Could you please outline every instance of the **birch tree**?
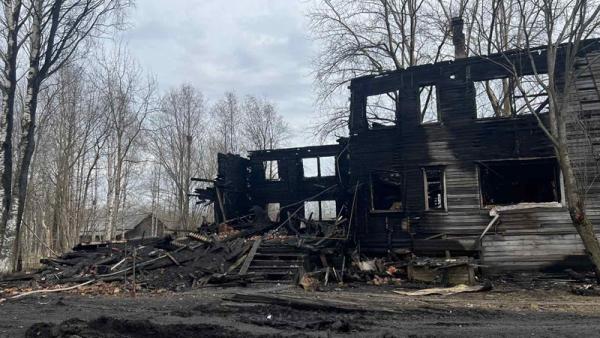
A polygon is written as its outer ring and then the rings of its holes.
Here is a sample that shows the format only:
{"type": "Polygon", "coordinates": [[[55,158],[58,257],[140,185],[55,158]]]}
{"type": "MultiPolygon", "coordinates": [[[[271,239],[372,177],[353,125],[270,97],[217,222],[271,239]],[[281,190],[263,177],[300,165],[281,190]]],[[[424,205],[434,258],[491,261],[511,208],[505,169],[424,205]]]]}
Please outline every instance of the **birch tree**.
{"type": "Polygon", "coordinates": [[[0,142],[2,142],[0,149],[0,175],[1,179],[0,190],[0,198],[1,202],[0,215],[0,256],[3,255],[7,228],[8,216],[8,212],[4,212],[9,210],[12,193],[13,166],[12,162],[13,158],[12,144],[13,140],[13,129],[15,109],[15,101],[18,83],[18,56],[21,45],[23,43],[22,30],[25,21],[22,12],[24,12],[22,0],[4,0],[1,4],[3,11],[3,16],[1,22],[2,48],[0,48],[0,57],[3,63],[3,70],[1,74],[1,80],[0,87],[2,94],[2,115],[0,119],[0,142]]]}

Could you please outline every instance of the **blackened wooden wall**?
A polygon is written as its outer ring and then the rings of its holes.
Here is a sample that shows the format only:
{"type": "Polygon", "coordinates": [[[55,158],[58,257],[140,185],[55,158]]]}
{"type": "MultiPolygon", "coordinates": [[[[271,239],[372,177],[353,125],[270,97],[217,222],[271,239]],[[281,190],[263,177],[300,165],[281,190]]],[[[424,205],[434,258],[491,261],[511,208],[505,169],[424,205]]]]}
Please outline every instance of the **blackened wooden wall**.
{"type": "MultiPolygon", "coordinates": [[[[554,158],[553,147],[537,124],[535,117],[530,115],[507,118],[477,119],[473,82],[507,76],[508,72],[500,64],[504,55],[468,59],[414,67],[386,74],[355,79],[351,85],[351,107],[349,149],[350,184],[361,184],[357,218],[357,239],[364,250],[382,251],[413,245],[411,239],[428,237],[440,233],[446,238],[476,239],[490,221],[489,210],[481,206],[477,165],[480,161],[554,158]],[[384,168],[401,172],[405,175],[405,211],[376,213],[370,210],[369,193],[369,174],[384,168]],[[367,96],[385,93],[389,91],[400,91],[397,126],[369,129],[366,117],[367,96]],[[447,211],[425,211],[423,167],[442,166],[445,170],[447,211]],[[431,84],[437,85],[439,123],[420,124],[418,87],[431,84]]],[[[525,210],[506,217],[498,229],[505,232],[519,229],[525,233],[537,233],[541,230],[547,234],[574,234],[564,208],[544,208],[536,211],[525,210]]],[[[520,66],[518,70],[521,75],[533,74],[530,59],[517,53],[508,55],[520,66]]],[[[546,55],[541,51],[531,56],[539,72],[545,72],[546,55]]],[[[591,214],[596,215],[594,210],[600,195],[594,185],[588,198],[591,214]]],[[[590,111],[591,123],[599,118],[597,111],[590,111]]],[[[529,250],[527,242],[522,242],[524,250],[529,250]]],[[[595,41],[591,49],[599,49],[595,41]]],[[[574,144],[582,141],[572,137],[574,144]]],[[[589,172],[592,166],[588,163],[586,167],[589,172]]],[[[576,98],[577,105],[582,99],[576,98]]]]}
{"type": "MultiPolygon", "coordinates": [[[[482,249],[482,261],[490,273],[506,271],[537,269],[551,269],[589,265],[581,240],[574,230],[568,213],[564,210],[540,208],[526,210],[503,212],[497,234],[484,238],[482,249]]],[[[600,54],[597,50],[578,57],[577,77],[569,92],[567,108],[569,151],[581,190],[585,192],[587,214],[598,230],[600,223],[600,54]]]]}
{"type": "MultiPolygon", "coordinates": [[[[264,207],[269,203],[279,203],[281,207],[292,206],[281,211],[284,216],[287,211],[294,212],[306,199],[314,201],[335,200],[338,210],[347,198],[342,188],[345,180],[341,175],[347,171],[347,157],[344,151],[344,141],[340,140],[340,144],[296,148],[254,151],[250,153],[249,174],[249,198],[251,204],[264,207]],[[337,165],[336,176],[316,177],[305,178],[304,174],[302,158],[335,157],[337,165]],[[264,161],[278,161],[279,180],[275,181],[265,179],[264,168],[264,161]]],[[[299,215],[304,216],[300,211],[299,215]]]]}

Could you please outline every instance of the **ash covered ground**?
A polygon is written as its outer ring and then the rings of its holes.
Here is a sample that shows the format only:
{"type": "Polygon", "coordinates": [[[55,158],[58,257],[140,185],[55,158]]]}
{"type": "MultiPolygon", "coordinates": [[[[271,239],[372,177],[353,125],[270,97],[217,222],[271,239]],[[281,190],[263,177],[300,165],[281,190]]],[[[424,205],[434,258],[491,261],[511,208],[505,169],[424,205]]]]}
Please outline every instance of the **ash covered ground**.
{"type": "Polygon", "coordinates": [[[7,337],[248,337],[330,337],[343,336],[366,337],[419,337],[438,336],[465,337],[565,336],[582,337],[596,336],[600,330],[600,297],[578,296],[561,287],[520,287],[500,285],[487,292],[458,294],[447,296],[404,296],[393,293],[397,288],[381,286],[332,287],[325,291],[311,292],[285,285],[260,285],[242,288],[208,288],[179,293],[139,294],[135,297],[128,293],[96,295],[85,294],[85,290],[33,296],[5,302],[0,305],[0,337],[7,337]],[[240,294],[290,297],[329,304],[344,304],[321,309],[300,307],[293,304],[276,305],[233,301],[232,296],[240,294]]]}

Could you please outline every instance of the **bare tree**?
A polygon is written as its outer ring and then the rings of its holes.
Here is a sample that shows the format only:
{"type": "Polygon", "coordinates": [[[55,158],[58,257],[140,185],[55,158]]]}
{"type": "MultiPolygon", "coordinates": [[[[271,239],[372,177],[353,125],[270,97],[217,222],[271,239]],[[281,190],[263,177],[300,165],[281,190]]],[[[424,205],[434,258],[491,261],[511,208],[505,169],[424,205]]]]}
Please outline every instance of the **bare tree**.
{"type": "Polygon", "coordinates": [[[242,128],[242,132],[249,148],[253,150],[259,150],[274,149],[281,146],[286,139],[290,136],[290,130],[283,117],[278,114],[274,105],[266,99],[259,99],[253,96],[247,96],[244,101],[242,107],[244,119],[244,123],[242,128]]]}
{"type": "Polygon", "coordinates": [[[13,249],[13,265],[15,269],[19,269],[20,243],[21,224],[25,205],[29,175],[29,171],[35,146],[35,134],[38,100],[40,91],[44,82],[65,65],[70,62],[77,53],[81,51],[80,47],[92,37],[104,34],[110,28],[120,23],[122,11],[130,5],[129,0],[30,0],[27,5],[29,26],[27,48],[29,54],[24,109],[21,119],[21,134],[18,146],[18,154],[19,158],[16,173],[17,179],[10,207],[3,212],[8,212],[7,223],[14,223],[16,236],[13,249]]]}
{"type": "Polygon", "coordinates": [[[27,194],[27,201],[23,219],[24,232],[21,241],[24,263],[34,262],[39,255],[59,254],[69,249],[79,240],[80,230],[84,229],[87,221],[93,175],[98,163],[99,148],[106,138],[98,105],[98,96],[86,71],[81,65],[71,64],[61,69],[48,82],[47,88],[40,93],[40,119],[36,133],[36,146],[32,160],[30,175],[31,184],[27,194]]]}
{"type": "Polygon", "coordinates": [[[243,118],[239,100],[236,94],[232,92],[227,92],[222,99],[216,102],[211,111],[211,116],[213,123],[213,139],[212,146],[215,152],[228,153],[241,153],[247,149],[242,140],[241,129],[243,118]]]}
{"type": "Polygon", "coordinates": [[[99,68],[96,75],[98,82],[98,90],[101,96],[100,100],[106,115],[105,121],[108,131],[105,160],[106,164],[105,172],[107,180],[107,221],[105,233],[105,237],[110,240],[114,237],[119,213],[124,197],[123,192],[126,183],[127,163],[135,160],[132,150],[136,146],[145,124],[145,120],[155,108],[155,94],[156,86],[154,80],[144,76],[141,69],[127,53],[123,46],[117,46],[111,55],[105,56],[98,60],[99,68]]]}
{"type": "MultiPolygon", "coordinates": [[[[242,106],[244,118],[243,133],[249,148],[253,150],[263,150],[274,149],[281,146],[284,141],[289,137],[290,133],[289,128],[283,119],[277,112],[274,105],[265,99],[259,99],[253,96],[247,96],[242,106]]],[[[278,174],[278,169],[273,161],[265,162],[265,173],[272,178],[276,178],[278,174]]]]}
{"type": "Polygon", "coordinates": [[[90,172],[94,170],[98,161],[97,154],[93,154],[93,150],[106,138],[106,129],[102,127],[96,93],[91,86],[85,84],[89,80],[82,76],[83,68],[70,66],[62,69],[57,73],[59,81],[57,88],[59,92],[56,96],[57,106],[51,119],[52,134],[51,138],[55,153],[54,161],[56,170],[52,181],[55,182],[51,238],[51,246],[55,252],[62,252],[71,247],[78,238],[82,212],[85,207],[85,200],[88,193],[91,176],[90,172]],[[90,159],[88,166],[84,160],[90,159]]]}
{"type": "MultiPolygon", "coordinates": [[[[323,48],[315,61],[316,84],[318,88],[318,101],[325,115],[325,123],[317,127],[322,137],[346,127],[348,113],[347,102],[338,102],[337,97],[340,92],[352,78],[394,70],[398,70],[419,64],[438,60],[447,37],[447,20],[442,25],[440,18],[432,14],[433,9],[445,4],[440,0],[371,0],[365,1],[319,0],[309,15],[311,22],[311,30],[315,38],[322,43],[323,48]],[[442,30],[442,34],[435,34],[435,30],[442,30]]],[[[383,121],[391,119],[374,114],[374,119],[383,121]]],[[[396,102],[397,98],[395,93],[389,93],[390,99],[396,102]]]]}
{"type": "Polygon", "coordinates": [[[191,178],[199,175],[202,171],[202,156],[206,119],[206,110],[205,103],[202,93],[190,85],[183,85],[178,88],[172,89],[163,97],[161,107],[154,122],[156,131],[152,134],[152,151],[158,163],[168,178],[169,184],[172,188],[170,192],[175,196],[176,217],[183,228],[189,229],[195,223],[190,214],[190,199],[188,195],[191,191],[191,178]]]}

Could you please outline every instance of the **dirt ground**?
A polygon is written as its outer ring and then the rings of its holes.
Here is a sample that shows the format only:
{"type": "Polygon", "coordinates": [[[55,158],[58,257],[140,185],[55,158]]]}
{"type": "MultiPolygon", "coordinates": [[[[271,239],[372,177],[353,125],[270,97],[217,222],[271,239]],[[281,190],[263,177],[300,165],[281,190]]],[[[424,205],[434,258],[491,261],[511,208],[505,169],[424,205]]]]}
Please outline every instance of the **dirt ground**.
{"type": "Polygon", "coordinates": [[[600,331],[600,297],[578,296],[560,288],[545,290],[496,286],[492,291],[448,296],[424,296],[416,297],[402,296],[391,292],[397,288],[368,286],[333,288],[325,292],[306,292],[295,287],[275,285],[263,285],[244,288],[209,288],[183,293],[141,294],[134,298],[130,295],[91,296],[73,292],[58,294],[36,295],[0,304],[0,337],[238,337],[331,337],[344,336],[367,337],[426,337],[430,336],[469,337],[559,336],[572,337],[596,337],[600,331]],[[240,303],[226,299],[236,293],[273,295],[278,294],[307,299],[320,299],[352,305],[357,310],[335,311],[302,310],[286,306],[240,303]]]}

